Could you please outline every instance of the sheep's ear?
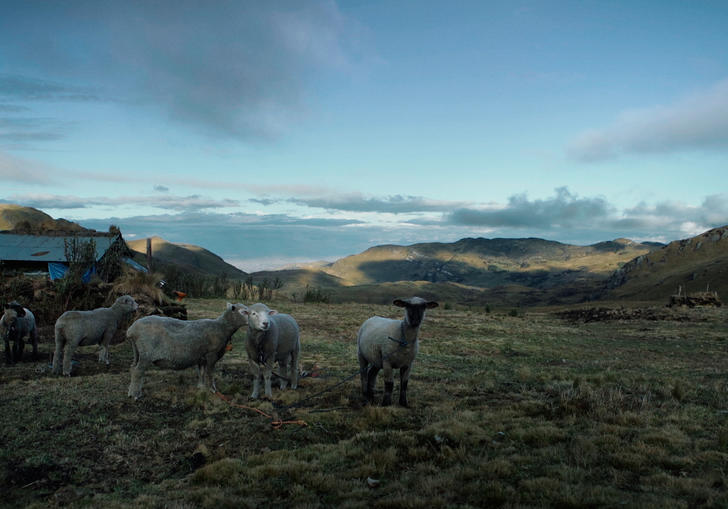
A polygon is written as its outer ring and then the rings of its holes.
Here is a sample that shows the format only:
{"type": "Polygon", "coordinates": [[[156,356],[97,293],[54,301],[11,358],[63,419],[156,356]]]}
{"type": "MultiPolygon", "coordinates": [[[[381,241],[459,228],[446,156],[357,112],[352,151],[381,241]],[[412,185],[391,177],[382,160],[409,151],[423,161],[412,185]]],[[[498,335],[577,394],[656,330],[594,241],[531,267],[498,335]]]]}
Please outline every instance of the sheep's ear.
{"type": "Polygon", "coordinates": [[[396,299],[393,301],[393,305],[400,307],[406,307],[408,303],[405,300],[401,299],[396,299]]]}
{"type": "Polygon", "coordinates": [[[235,306],[232,303],[228,302],[226,304],[226,309],[229,310],[234,310],[235,306]]]}
{"type": "Polygon", "coordinates": [[[270,315],[274,315],[278,313],[278,311],[276,310],[269,310],[268,314],[270,315]]]}
{"type": "Polygon", "coordinates": [[[435,301],[430,301],[426,303],[426,308],[428,308],[429,309],[438,307],[440,305],[435,301]]]}

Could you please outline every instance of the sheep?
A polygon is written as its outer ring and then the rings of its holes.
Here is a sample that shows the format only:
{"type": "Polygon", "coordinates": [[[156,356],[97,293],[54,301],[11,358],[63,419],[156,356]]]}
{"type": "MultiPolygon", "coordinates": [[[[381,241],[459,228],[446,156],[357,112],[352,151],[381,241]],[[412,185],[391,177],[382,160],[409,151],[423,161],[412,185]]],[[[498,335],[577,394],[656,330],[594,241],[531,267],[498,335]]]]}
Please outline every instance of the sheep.
{"type": "Polygon", "coordinates": [[[400,384],[399,405],[407,408],[407,387],[412,365],[418,351],[418,332],[425,315],[425,310],[438,307],[438,303],[434,301],[427,301],[419,297],[412,297],[408,299],[395,299],[393,305],[405,308],[404,320],[397,320],[376,316],[367,319],[361,326],[357,335],[358,355],[363,395],[369,403],[373,401],[373,393],[377,375],[380,370],[384,368],[385,390],[381,406],[388,406],[392,404],[393,381],[393,369],[400,369],[400,384]]]}
{"type": "Polygon", "coordinates": [[[134,358],[131,368],[131,379],[127,395],[137,400],[141,397],[145,371],[152,365],[165,369],[183,369],[196,365],[198,370],[198,388],[209,387],[213,394],[217,392],[213,376],[213,371],[216,363],[224,354],[228,344],[237,330],[249,322],[245,313],[247,309],[244,305],[228,303],[224,312],[217,319],[203,319],[187,321],[169,317],[149,316],[141,318],[133,323],[127,331],[127,338],[131,344],[134,358]]]}
{"type": "Polygon", "coordinates": [[[35,318],[32,312],[15,301],[4,305],[4,313],[0,320],[0,334],[4,339],[6,364],[12,364],[21,361],[24,349],[24,343],[23,338],[27,336],[32,341],[33,349],[33,360],[38,360],[38,336],[35,318]],[[11,340],[13,344],[12,350],[10,344],[11,340]]]}
{"type": "Polygon", "coordinates": [[[70,376],[72,356],[77,347],[98,344],[100,345],[99,361],[109,364],[108,347],[113,336],[125,317],[138,309],[138,305],[131,295],[125,295],[118,298],[110,308],[101,308],[85,311],[65,311],[57,320],[55,324],[55,348],[52,365],[52,369],[55,374],[60,374],[62,366],[63,375],[70,376]]]}
{"type": "Polygon", "coordinates": [[[299,326],[293,317],[268,308],[265,304],[257,303],[249,307],[246,312],[248,316],[248,333],[246,341],[246,348],[253,377],[253,390],[250,397],[256,400],[259,396],[261,373],[265,381],[264,392],[265,396],[272,399],[271,379],[273,366],[276,360],[284,373],[280,377],[280,390],[286,389],[288,378],[291,383],[291,389],[296,389],[298,381],[298,361],[301,351],[299,326]]]}

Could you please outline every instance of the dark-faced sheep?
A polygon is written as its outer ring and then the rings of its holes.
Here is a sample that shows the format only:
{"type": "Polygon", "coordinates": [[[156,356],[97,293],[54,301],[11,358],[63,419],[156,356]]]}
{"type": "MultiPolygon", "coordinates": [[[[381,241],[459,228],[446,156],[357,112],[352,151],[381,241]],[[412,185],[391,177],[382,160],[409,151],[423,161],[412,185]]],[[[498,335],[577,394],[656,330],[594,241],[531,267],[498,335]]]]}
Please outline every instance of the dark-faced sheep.
{"type": "Polygon", "coordinates": [[[3,337],[5,345],[5,358],[7,364],[12,364],[16,362],[21,361],[24,349],[24,338],[27,337],[32,342],[33,350],[33,360],[37,360],[38,356],[38,337],[35,318],[32,312],[18,303],[14,301],[4,306],[4,312],[0,320],[0,335],[3,337]],[[12,342],[12,349],[10,344],[12,342]]]}
{"type": "Polygon", "coordinates": [[[373,393],[377,375],[380,370],[384,370],[385,389],[382,406],[391,405],[393,388],[393,369],[400,369],[400,382],[399,405],[407,407],[407,387],[412,365],[418,351],[418,333],[425,316],[425,310],[437,307],[439,303],[432,301],[427,301],[419,297],[414,297],[407,299],[395,299],[393,305],[406,309],[403,321],[374,316],[366,320],[359,329],[357,337],[358,355],[361,373],[362,392],[368,401],[373,402],[373,393]]]}
{"type": "Polygon", "coordinates": [[[241,304],[228,304],[225,311],[217,319],[203,319],[186,321],[168,317],[152,316],[143,317],[132,324],[127,331],[127,337],[132,346],[134,358],[131,369],[131,380],[127,396],[137,399],[141,397],[145,371],[153,366],[165,369],[183,369],[194,366],[198,368],[198,387],[202,388],[206,387],[217,393],[213,376],[215,364],[224,354],[228,344],[237,330],[248,323],[245,306],[241,304]]]}
{"type": "Polygon", "coordinates": [[[282,373],[280,377],[280,388],[285,389],[290,379],[292,389],[296,389],[298,380],[298,361],[300,354],[300,332],[298,324],[292,316],[269,309],[265,304],[257,303],[248,308],[248,334],[246,342],[246,349],[253,378],[253,390],[250,397],[256,400],[259,396],[261,374],[264,380],[264,393],[266,397],[272,398],[271,378],[274,363],[278,362],[282,373]]]}
{"type": "Polygon", "coordinates": [[[108,346],[114,334],[127,315],[135,311],[139,306],[130,295],[125,295],[118,298],[110,308],[99,308],[87,311],[66,311],[57,320],[55,326],[55,349],[53,359],[53,370],[54,374],[60,374],[62,366],[63,375],[70,376],[72,355],[77,347],[100,344],[99,362],[109,364],[108,353],[108,346]]]}

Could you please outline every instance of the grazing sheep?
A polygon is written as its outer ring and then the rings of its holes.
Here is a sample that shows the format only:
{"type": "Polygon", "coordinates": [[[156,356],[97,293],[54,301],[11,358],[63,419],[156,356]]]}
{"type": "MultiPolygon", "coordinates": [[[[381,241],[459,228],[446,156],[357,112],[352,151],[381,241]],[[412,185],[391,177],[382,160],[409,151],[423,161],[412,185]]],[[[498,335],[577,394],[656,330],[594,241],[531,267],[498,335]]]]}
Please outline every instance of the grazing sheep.
{"type": "Polygon", "coordinates": [[[216,319],[203,319],[187,321],[168,317],[154,316],[143,317],[132,324],[127,331],[127,337],[133,349],[134,358],[131,368],[131,381],[129,386],[128,397],[141,398],[145,371],[152,365],[165,369],[183,369],[197,365],[199,378],[198,387],[209,387],[213,392],[217,392],[213,377],[215,363],[224,355],[226,348],[236,330],[248,323],[245,306],[241,304],[228,304],[225,311],[216,319]]]}
{"type": "Polygon", "coordinates": [[[296,389],[298,380],[298,361],[300,353],[300,333],[298,324],[292,316],[269,309],[265,304],[257,303],[248,308],[248,333],[246,343],[246,348],[253,377],[253,390],[250,397],[256,399],[259,395],[261,373],[265,381],[264,391],[265,397],[272,398],[271,380],[273,365],[277,361],[283,373],[280,377],[280,390],[285,389],[289,378],[292,389],[296,389]]]}
{"type": "Polygon", "coordinates": [[[24,349],[24,343],[23,338],[27,336],[32,341],[33,349],[33,360],[37,360],[38,356],[38,337],[35,318],[32,312],[28,309],[23,307],[17,302],[14,301],[4,306],[4,313],[0,320],[0,335],[3,335],[5,346],[5,358],[7,364],[13,364],[22,360],[22,356],[24,349]],[[11,340],[13,344],[12,350],[10,344],[11,340]]]}
{"type": "Polygon", "coordinates": [[[118,298],[110,308],[99,308],[87,311],[66,311],[58,319],[55,324],[55,349],[53,359],[53,370],[54,374],[60,374],[62,361],[63,375],[71,376],[71,362],[73,353],[77,347],[98,344],[100,345],[99,361],[109,364],[108,353],[108,346],[114,334],[126,316],[138,309],[138,305],[130,295],[125,295],[118,298]]]}
{"type": "Polygon", "coordinates": [[[400,369],[400,385],[399,404],[404,407],[408,406],[406,392],[412,365],[418,350],[418,332],[425,315],[425,310],[437,307],[439,303],[432,301],[427,301],[419,297],[414,297],[407,299],[395,299],[393,305],[405,308],[404,320],[396,320],[375,316],[366,320],[359,329],[357,337],[359,363],[360,363],[362,391],[369,402],[373,402],[373,392],[378,372],[384,368],[385,389],[382,406],[391,405],[393,388],[393,369],[400,369]]]}

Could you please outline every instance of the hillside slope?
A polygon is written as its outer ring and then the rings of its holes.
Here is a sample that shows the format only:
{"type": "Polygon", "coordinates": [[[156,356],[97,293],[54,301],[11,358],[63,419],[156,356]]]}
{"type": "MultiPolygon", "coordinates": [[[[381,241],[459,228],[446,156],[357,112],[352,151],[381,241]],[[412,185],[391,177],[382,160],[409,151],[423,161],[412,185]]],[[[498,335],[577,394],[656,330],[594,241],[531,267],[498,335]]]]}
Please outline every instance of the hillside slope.
{"type": "Polygon", "coordinates": [[[454,243],[427,243],[404,246],[387,245],[370,248],[362,253],[344,258],[322,269],[354,285],[401,281],[453,282],[484,288],[513,284],[546,289],[586,279],[605,279],[623,263],[651,251],[655,247],[623,239],[586,246],[577,246],[535,238],[509,239],[464,238],[454,243]]]}
{"type": "MultiPolygon", "coordinates": [[[[185,269],[193,271],[197,273],[217,276],[222,275],[232,278],[242,278],[248,275],[245,272],[224,261],[221,257],[199,246],[187,244],[169,242],[155,235],[152,239],[152,255],[154,260],[163,264],[173,264],[185,269]]],[[[133,251],[145,256],[147,238],[126,242],[133,251]]],[[[137,260],[143,264],[143,260],[137,260]]]]}
{"type": "Polygon", "coordinates": [[[724,300],[728,295],[728,225],[707,231],[695,237],[672,242],[665,246],[650,253],[638,257],[626,264],[614,273],[608,280],[608,297],[637,300],[666,300],[681,287],[682,291],[697,292],[708,289],[717,291],[724,300]]]}
{"type": "Polygon", "coordinates": [[[0,230],[17,230],[28,232],[49,234],[55,232],[85,232],[94,231],[82,227],[76,223],[63,219],[54,219],[49,215],[37,209],[14,204],[0,204],[0,230]]]}

